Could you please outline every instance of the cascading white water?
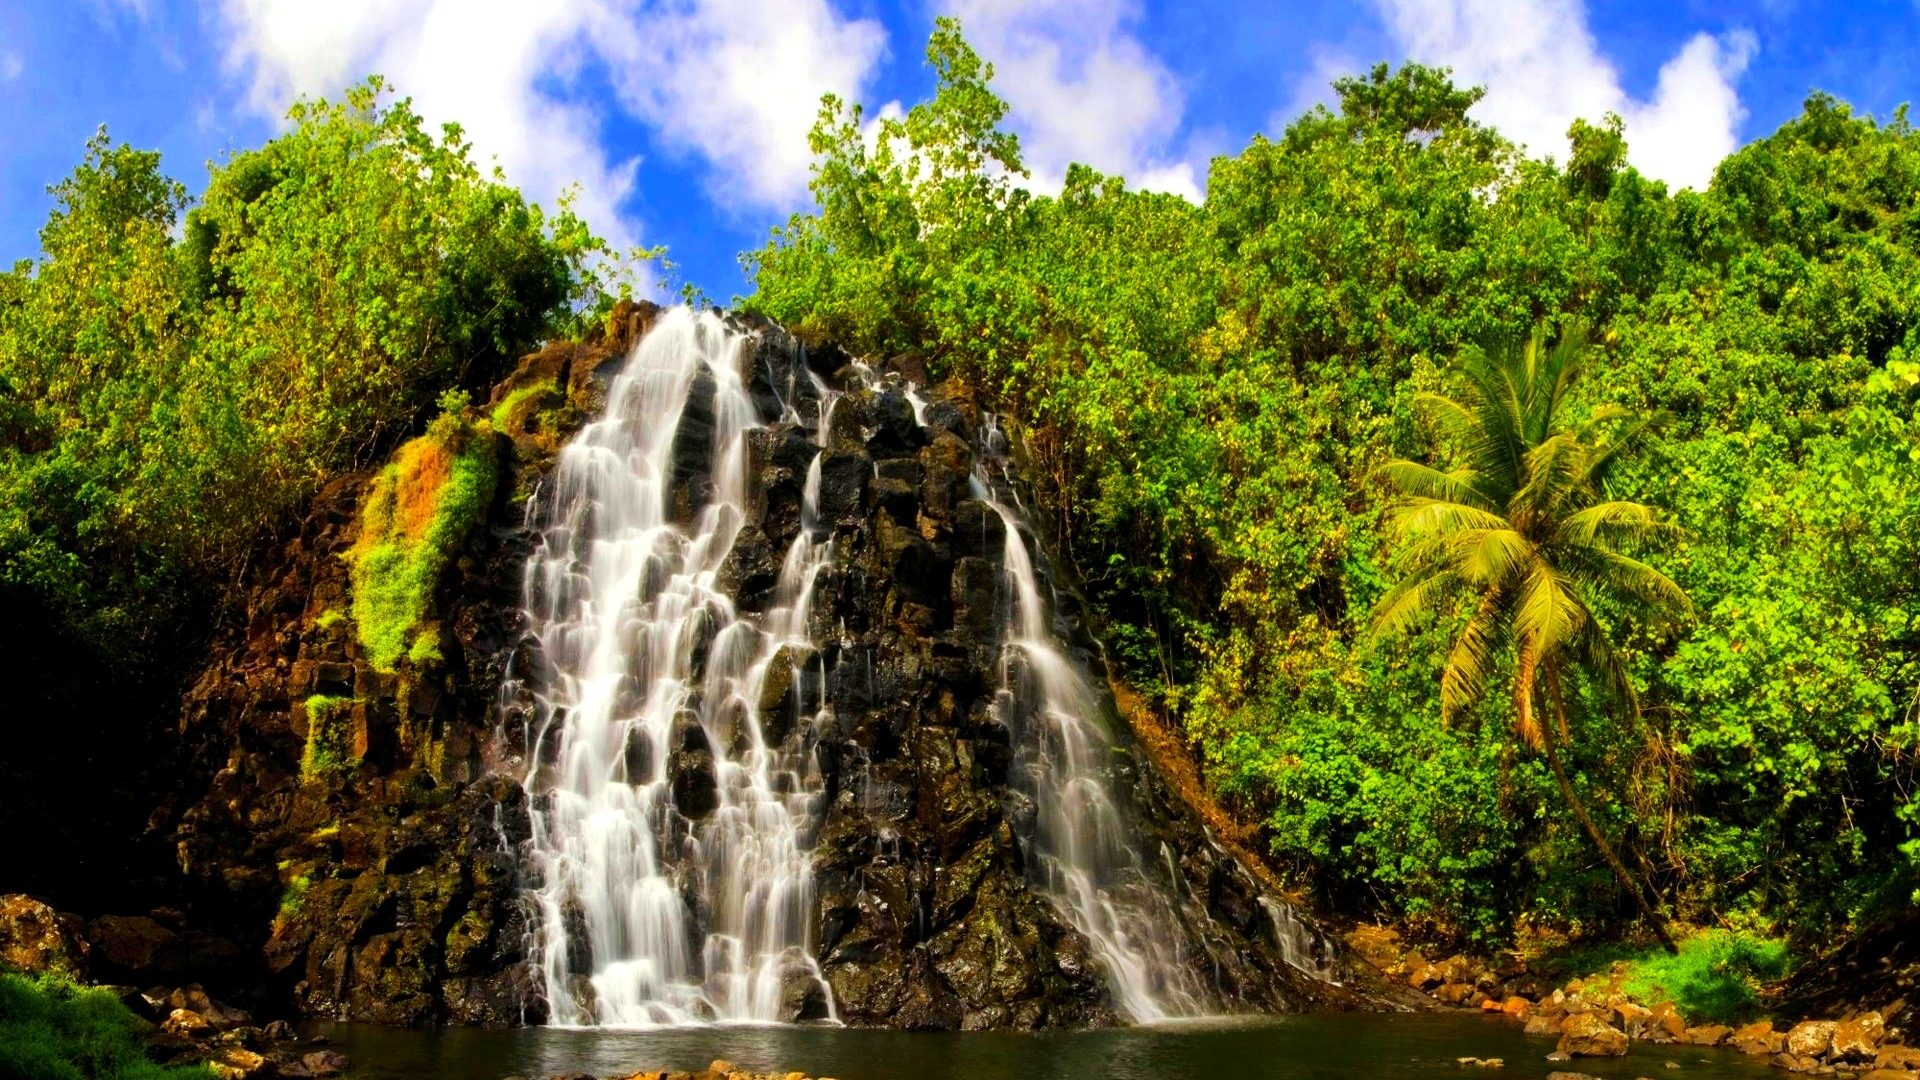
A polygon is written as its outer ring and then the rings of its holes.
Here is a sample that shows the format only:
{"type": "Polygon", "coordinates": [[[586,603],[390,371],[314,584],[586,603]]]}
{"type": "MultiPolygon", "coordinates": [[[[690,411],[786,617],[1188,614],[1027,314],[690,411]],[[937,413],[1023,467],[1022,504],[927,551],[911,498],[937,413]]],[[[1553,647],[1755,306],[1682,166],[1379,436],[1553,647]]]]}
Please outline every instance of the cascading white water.
{"type": "MultiPolygon", "coordinates": [[[[823,786],[806,717],[788,734],[763,726],[762,694],[777,664],[794,677],[816,659],[806,631],[813,583],[830,558],[830,544],[817,534],[818,455],[806,482],[800,532],[786,555],[767,611],[755,617],[739,611],[718,581],[747,510],[748,434],[760,424],[740,371],[745,338],[714,315],[675,309],[665,313],[636,347],[608,391],[605,415],[579,432],[560,454],[547,527],[526,571],[525,607],[546,662],[525,783],[534,812],[527,853],[534,918],[532,949],[554,1024],[620,1026],[782,1019],[787,986],[813,978],[832,1018],[832,998],[809,948],[813,882],[807,834],[823,786]],[[675,524],[670,507],[674,447],[691,391],[703,375],[713,381],[711,489],[689,527],[675,524]],[[702,763],[711,758],[712,805],[683,810],[675,804],[674,771],[702,763]]],[[[815,439],[825,445],[828,408],[823,407],[815,439]]]]}
{"type": "MultiPolygon", "coordinates": [[[[1195,974],[1180,921],[1169,893],[1149,876],[1124,813],[1101,777],[1114,748],[1101,723],[1101,701],[1082,672],[1062,651],[1016,511],[1000,501],[984,462],[977,466],[971,488],[999,514],[1005,528],[1004,569],[1012,600],[1003,633],[1003,685],[997,707],[1015,735],[1017,771],[1036,806],[1033,847],[1041,887],[1074,927],[1088,939],[1104,968],[1117,1006],[1131,1019],[1144,1022],[1203,1015],[1214,1009],[1212,998],[1195,974]]],[[[990,417],[986,433],[990,451],[996,450],[1000,434],[990,417]]]]}
{"type": "Polygon", "coordinates": [[[1331,946],[1320,933],[1302,919],[1290,904],[1269,896],[1262,896],[1259,901],[1268,914],[1274,930],[1274,937],[1283,961],[1294,968],[1322,982],[1339,984],[1339,972],[1331,946]]]}

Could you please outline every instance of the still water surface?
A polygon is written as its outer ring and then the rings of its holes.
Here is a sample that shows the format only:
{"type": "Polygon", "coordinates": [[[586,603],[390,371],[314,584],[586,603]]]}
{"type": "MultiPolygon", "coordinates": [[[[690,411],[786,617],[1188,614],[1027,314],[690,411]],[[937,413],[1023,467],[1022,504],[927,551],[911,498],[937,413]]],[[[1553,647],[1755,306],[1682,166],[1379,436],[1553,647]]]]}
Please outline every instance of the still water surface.
{"type": "MultiPolygon", "coordinates": [[[[1045,1080],[1053,1078],[1116,1080],[1377,1080],[1439,1076],[1473,1080],[1537,1080],[1569,1065],[1547,1063],[1553,1041],[1526,1037],[1510,1022],[1472,1016],[1333,1014],[1150,1026],[1091,1032],[1007,1033],[932,1033],[766,1026],[731,1026],[640,1031],[431,1029],[411,1030],[365,1025],[311,1025],[352,1058],[357,1080],[498,1080],[505,1076],[544,1077],[567,1072],[615,1077],[645,1068],[696,1070],[718,1057],[750,1070],[798,1070],[839,1080],[1045,1080]],[[1503,1070],[1464,1069],[1455,1063],[1462,1056],[1505,1059],[1503,1070]]],[[[1636,1045],[1629,1057],[1605,1061],[1581,1060],[1572,1068],[1611,1080],[1777,1080],[1779,1073],[1730,1051],[1636,1045]]]]}

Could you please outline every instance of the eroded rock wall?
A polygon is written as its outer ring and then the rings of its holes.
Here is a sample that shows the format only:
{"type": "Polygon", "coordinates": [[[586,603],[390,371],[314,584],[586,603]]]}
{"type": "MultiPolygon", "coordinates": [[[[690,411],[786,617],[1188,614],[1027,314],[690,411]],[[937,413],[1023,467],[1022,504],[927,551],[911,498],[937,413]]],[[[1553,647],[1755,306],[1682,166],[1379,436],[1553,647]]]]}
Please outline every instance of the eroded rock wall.
{"type": "MultiPolygon", "coordinates": [[[[526,969],[526,925],[516,848],[527,839],[526,724],[542,664],[518,611],[521,582],[541,500],[530,499],[571,427],[597,412],[603,379],[653,317],[645,306],[622,308],[610,333],[528,357],[489,403],[541,403],[498,435],[505,477],[488,527],[473,537],[439,592],[444,663],[388,676],[365,663],[347,619],[347,565],[365,476],[344,477],[318,496],[305,523],[253,569],[242,618],[222,630],[180,717],[187,794],[155,815],[197,897],[196,913],[219,912],[232,936],[258,951],[280,990],[306,1015],[388,1022],[515,1023],[542,1019],[544,1006],[526,969]],[[302,776],[309,697],[349,697],[354,765],[302,776]]],[[[827,789],[816,835],[817,953],[840,1018],[850,1023],[921,1028],[1076,1026],[1115,1021],[1107,986],[1088,945],[1028,880],[1029,802],[1009,786],[1012,735],[996,715],[1004,595],[1002,519],[968,490],[983,417],[964,387],[932,387],[921,424],[898,376],[862,390],[844,354],[760,324],[744,371],[765,427],[753,435],[753,505],[725,573],[743,610],[762,608],[799,524],[803,485],[815,448],[786,412],[820,409],[806,365],[843,391],[821,462],[820,515],[834,528],[834,565],[818,584],[813,639],[823,650],[768,681],[769,737],[792,737],[824,698],[833,719],[816,737],[827,789]]],[[[1359,999],[1289,966],[1259,885],[1137,754],[1116,753],[1108,780],[1137,810],[1140,849],[1164,872],[1222,1006],[1281,1011],[1359,999]]],[[[698,383],[675,448],[675,505],[690,515],[706,484],[698,383]]],[[[676,804],[690,819],[710,810],[712,776],[691,747],[675,773],[676,804]]],[[[1101,670],[1095,646],[1069,604],[1057,627],[1080,664],[1101,670]]],[[[818,989],[796,985],[787,1009],[798,1020],[825,1013],[818,989]]]]}

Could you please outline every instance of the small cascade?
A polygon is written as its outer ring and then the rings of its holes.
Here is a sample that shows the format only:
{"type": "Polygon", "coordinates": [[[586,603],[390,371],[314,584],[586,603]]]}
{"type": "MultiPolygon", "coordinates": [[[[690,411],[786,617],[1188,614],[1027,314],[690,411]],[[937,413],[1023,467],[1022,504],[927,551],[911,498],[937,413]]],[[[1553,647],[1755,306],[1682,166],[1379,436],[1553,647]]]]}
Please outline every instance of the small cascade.
{"type": "Polygon", "coordinates": [[[1005,529],[1004,569],[1010,593],[1002,635],[1002,687],[996,707],[1014,735],[1016,785],[1036,803],[1032,840],[1035,883],[1089,941],[1104,967],[1116,1006],[1133,1021],[1146,1022],[1203,1015],[1219,1007],[1196,973],[1195,956],[1171,893],[1172,882],[1160,883],[1149,873],[1120,800],[1103,779],[1115,749],[1101,721],[1104,709],[1086,674],[1066,655],[1051,623],[1051,609],[1022,530],[1016,492],[1010,483],[1002,484],[1013,504],[1001,500],[987,465],[998,464],[1004,474],[1004,441],[991,417],[985,429],[986,453],[974,472],[972,492],[998,512],[1005,529]]]}
{"type": "Polygon", "coordinates": [[[1336,984],[1341,980],[1333,948],[1326,938],[1299,916],[1290,904],[1270,896],[1261,896],[1260,902],[1270,918],[1279,952],[1285,963],[1320,982],[1336,984]]]}
{"type": "MultiPolygon", "coordinates": [[[[818,525],[819,457],[807,475],[801,527],[761,613],[742,612],[722,576],[749,507],[748,438],[761,421],[741,372],[747,338],[713,313],[667,311],[636,347],[609,388],[605,413],[563,448],[544,508],[548,523],[526,569],[524,606],[542,658],[525,783],[532,808],[532,834],[522,857],[530,878],[531,952],[554,1025],[626,1026],[791,1019],[796,988],[831,1020],[834,1003],[809,946],[813,888],[810,845],[823,785],[813,743],[828,707],[797,717],[801,683],[818,673],[818,654],[807,633],[814,581],[830,560],[830,544],[818,525]],[[689,485],[677,458],[691,447],[711,483],[689,485]]],[[[823,401],[813,442],[825,445],[831,397],[823,401]]],[[[784,400],[785,421],[802,421],[784,400]]]]}

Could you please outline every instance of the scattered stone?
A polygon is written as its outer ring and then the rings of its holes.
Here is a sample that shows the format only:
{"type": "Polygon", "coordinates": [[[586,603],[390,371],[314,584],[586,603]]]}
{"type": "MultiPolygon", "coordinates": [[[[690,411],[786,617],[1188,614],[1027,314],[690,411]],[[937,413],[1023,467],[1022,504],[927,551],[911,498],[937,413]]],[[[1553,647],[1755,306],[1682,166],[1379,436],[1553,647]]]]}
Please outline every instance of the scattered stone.
{"type": "Polygon", "coordinates": [[[1762,1020],[1745,1026],[1733,1032],[1729,1040],[1733,1047],[1750,1056],[1766,1056],[1780,1053],[1785,1047],[1785,1034],[1775,1030],[1771,1022],[1762,1020]]]}
{"type": "Polygon", "coordinates": [[[1785,1041],[1786,1052],[1804,1059],[1818,1059],[1826,1055],[1832,1044],[1836,1024],[1831,1021],[1807,1021],[1796,1025],[1788,1031],[1785,1041]]]}
{"type": "Polygon", "coordinates": [[[1875,1068],[1881,1070],[1920,1070],[1920,1047],[1896,1046],[1889,1046],[1881,1048],[1873,1062],[1875,1068]]]}
{"type": "Polygon", "coordinates": [[[1644,1030],[1644,1038],[1657,1043],[1683,1042],[1687,1031],[1685,1021],[1671,1001],[1657,1002],[1651,1009],[1644,1030]]]}
{"type": "Polygon", "coordinates": [[[1625,1033],[1609,1024],[1598,1013],[1581,1013],[1568,1018],[1562,1029],[1562,1035],[1557,1048],[1559,1052],[1572,1056],[1603,1057],[1621,1056],[1627,1052],[1628,1039],[1625,1033]]]}
{"type": "Polygon", "coordinates": [[[342,1053],[329,1049],[309,1052],[301,1057],[301,1063],[311,1076],[318,1078],[334,1077],[343,1074],[351,1065],[350,1059],[342,1053]]]}
{"type": "Polygon", "coordinates": [[[201,1014],[185,1008],[174,1008],[162,1023],[161,1028],[165,1033],[187,1039],[196,1040],[211,1038],[216,1032],[214,1026],[201,1014]]]}
{"type": "Polygon", "coordinates": [[[1558,1037],[1562,1032],[1563,1021],[1556,1017],[1543,1014],[1536,1014],[1525,1021],[1524,1034],[1537,1036],[1558,1037]]]}
{"type": "Polygon", "coordinates": [[[1705,1025],[1697,1027],[1687,1028],[1681,1041],[1690,1045],[1714,1047],[1724,1044],[1732,1033],[1732,1029],[1723,1025],[1705,1025]]]}
{"type": "Polygon", "coordinates": [[[1464,1067],[1473,1067],[1489,1069],[1497,1069],[1504,1068],[1504,1058],[1482,1058],[1470,1056],[1457,1058],[1457,1063],[1464,1067]]]}
{"type": "Polygon", "coordinates": [[[1885,1033],[1885,1021],[1879,1012],[1868,1012],[1837,1023],[1832,1030],[1830,1057],[1837,1062],[1862,1062],[1873,1060],[1885,1033]]]}
{"type": "Polygon", "coordinates": [[[268,1066],[268,1059],[261,1054],[241,1047],[227,1047],[206,1060],[205,1064],[221,1080],[245,1080],[262,1074],[268,1066]]]}
{"type": "Polygon", "coordinates": [[[1601,1078],[1583,1073],[1567,1071],[1555,1071],[1548,1074],[1547,1080],[1601,1080],[1601,1078]]]}

